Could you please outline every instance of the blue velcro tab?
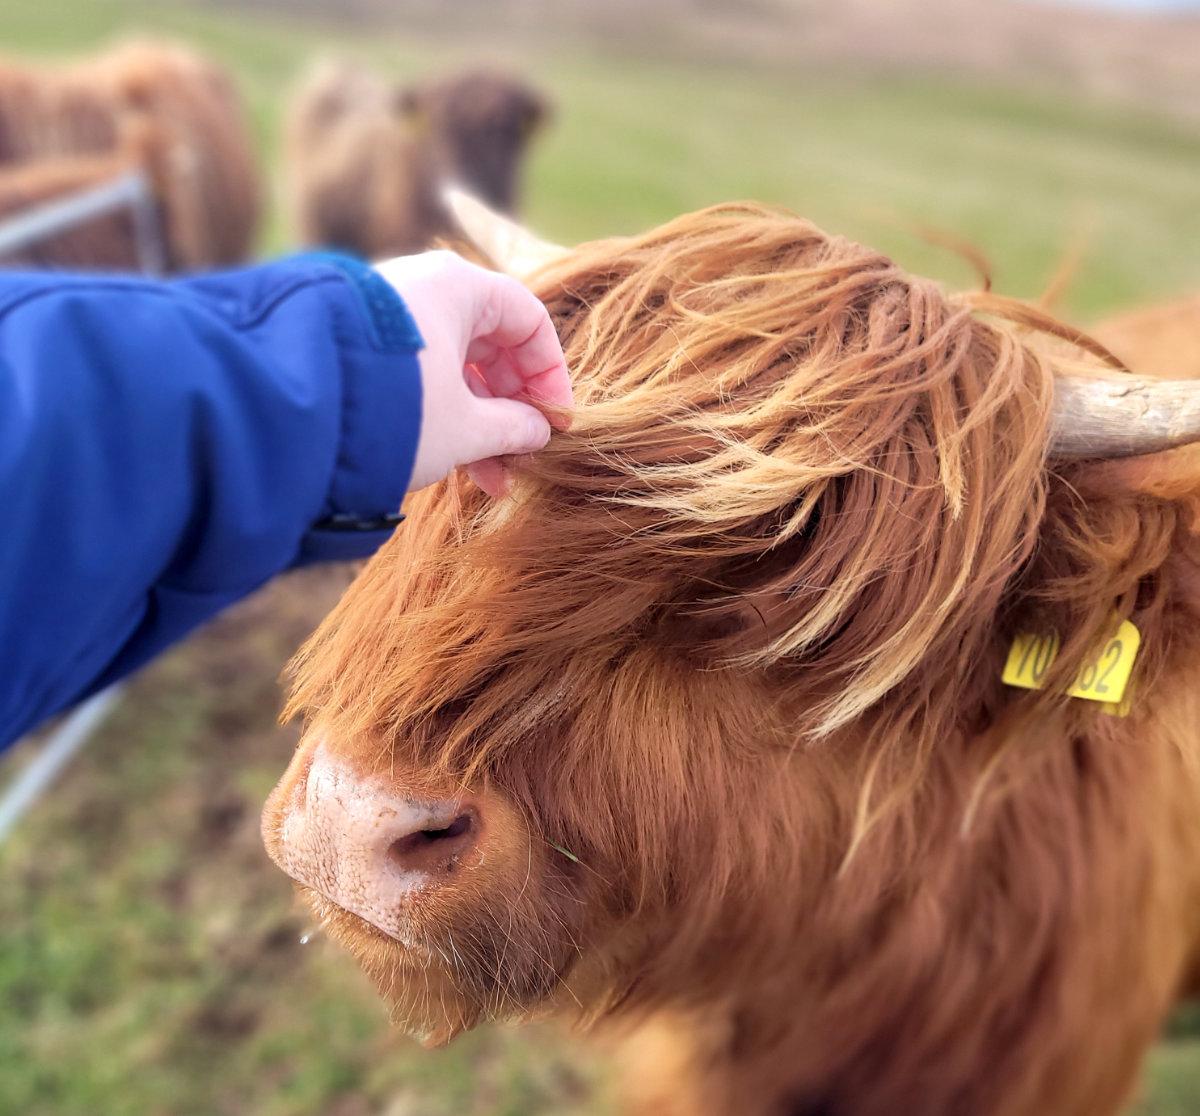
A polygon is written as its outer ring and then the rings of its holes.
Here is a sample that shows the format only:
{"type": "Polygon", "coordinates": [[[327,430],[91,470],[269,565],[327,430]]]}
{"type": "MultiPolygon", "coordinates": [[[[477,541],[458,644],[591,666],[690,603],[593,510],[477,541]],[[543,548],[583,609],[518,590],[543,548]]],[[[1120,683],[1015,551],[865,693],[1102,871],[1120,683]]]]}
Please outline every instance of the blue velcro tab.
{"type": "Polygon", "coordinates": [[[424,341],[410,311],[394,288],[372,267],[360,259],[344,253],[331,251],[318,251],[305,254],[316,262],[326,262],[340,269],[351,281],[365,308],[372,327],[374,343],[384,352],[413,352],[424,348],[424,341]]]}

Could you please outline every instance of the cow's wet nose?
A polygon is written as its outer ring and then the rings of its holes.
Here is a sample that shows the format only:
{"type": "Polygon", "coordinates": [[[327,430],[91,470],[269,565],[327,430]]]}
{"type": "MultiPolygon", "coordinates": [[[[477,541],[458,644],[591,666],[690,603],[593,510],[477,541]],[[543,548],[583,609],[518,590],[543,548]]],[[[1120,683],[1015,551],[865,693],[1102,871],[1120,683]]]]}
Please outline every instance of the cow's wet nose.
{"type": "Polygon", "coordinates": [[[480,801],[466,794],[433,798],[394,790],[385,775],[363,775],[321,745],[313,751],[308,772],[300,772],[281,811],[274,839],[267,834],[267,845],[274,859],[290,876],[392,936],[405,940],[406,900],[416,892],[447,884],[480,861],[480,846],[486,822],[480,801]]]}
{"type": "MultiPolygon", "coordinates": [[[[463,854],[473,847],[478,826],[473,809],[461,809],[446,825],[439,825],[430,819],[398,826],[408,830],[392,839],[388,847],[387,856],[402,870],[433,872],[444,870],[461,860],[463,854]]],[[[441,817],[452,811],[438,810],[436,814],[441,817]]]]}

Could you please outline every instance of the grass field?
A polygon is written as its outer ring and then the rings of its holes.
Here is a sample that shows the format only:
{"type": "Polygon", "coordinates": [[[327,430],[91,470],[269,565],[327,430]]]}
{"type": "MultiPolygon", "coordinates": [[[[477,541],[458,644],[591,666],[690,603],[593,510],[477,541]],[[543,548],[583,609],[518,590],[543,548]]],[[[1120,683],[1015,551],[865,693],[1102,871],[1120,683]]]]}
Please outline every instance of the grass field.
{"type": "MultiPolygon", "coordinates": [[[[554,1032],[487,1029],[429,1056],[388,1032],[382,1011],[353,966],[321,939],[301,945],[305,924],[258,844],[256,811],[291,749],[292,732],[274,728],[278,667],[340,588],[339,574],[309,574],[276,587],[151,669],[82,760],[0,854],[0,1112],[53,1116],[219,1113],[421,1116],[596,1116],[608,1110],[603,1060],[554,1032]]],[[[629,231],[705,203],[746,196],[792,206],[832,228],[885,247],[910,265],[961,285],[972,278],[961,262],[911,233],[916,224],[934,225],[973,241],[992,258],[1001,291],[1036,295],[1074,238],[1089,246],[1066,305],[1079,319],[1200,286],[1200,133],[1164,119],[1073,102],[1058,95],[932,80],[853,81],[826,74],[633,57],[548,43],[483,55],[518,66],[552,94],[558,114],[530,166],[527,213],[543,230],[563,240],[629,231]]],[[[478,47],[176,5],[145,7],[99,0],[0,0],[0,25],[6,50],[45,54],[88,49],[128,28],[177,34],[225,59],[240,77],[254,114],[265,163],[274,163],[281,99],[310,56],[333,49],[406,75],[479,55],[478,47]]],[[[1200,1108],[1200,1029],[1184,1020],[1152,1059],[1142,1116],[1185,1116],[1200,1108]]],[[[289,238],[276,211],[265,234],[264,251],[282,251],[289,238]]],[[[0,768],[0,779],[22,763],[19,753],[0,768]]]]}

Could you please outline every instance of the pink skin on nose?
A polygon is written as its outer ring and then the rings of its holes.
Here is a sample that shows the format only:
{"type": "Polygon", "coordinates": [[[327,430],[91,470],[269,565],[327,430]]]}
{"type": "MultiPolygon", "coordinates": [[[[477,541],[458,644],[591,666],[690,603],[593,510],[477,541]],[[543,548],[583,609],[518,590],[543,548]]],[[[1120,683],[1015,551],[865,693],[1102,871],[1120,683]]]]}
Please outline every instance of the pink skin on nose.
{"type": "Polygon", "coordinates": [[[445,826],[458,810],[458,803],[427,803],[395,797],[376,779],[364,779],[329,754],[323,742],[316,750],[308,776],[285,811],[277,857],[280,866],[288,875],[411,948],[406,899],[433,880],[427,872],[403,868],[390,853],[395,842],[413,833],[445,826]]]}

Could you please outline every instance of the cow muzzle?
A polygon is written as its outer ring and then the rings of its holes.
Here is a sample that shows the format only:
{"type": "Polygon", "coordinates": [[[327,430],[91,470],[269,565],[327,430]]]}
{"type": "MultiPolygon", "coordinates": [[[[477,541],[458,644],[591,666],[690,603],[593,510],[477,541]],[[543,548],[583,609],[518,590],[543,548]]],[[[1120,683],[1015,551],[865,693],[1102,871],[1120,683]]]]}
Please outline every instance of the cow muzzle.
{"type": "Polygon", "coordinates": [[[386,771],[366,774],[322,744],[303,745],[266,805],[263,818],[264,843],[273,860],[290,877],[404,945],[413,945],[415,909],[470,888],[470,878],[484,862],[490,837],[488,797],[460,790],[434,795],[402,785],[386,771]]]}

